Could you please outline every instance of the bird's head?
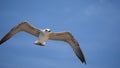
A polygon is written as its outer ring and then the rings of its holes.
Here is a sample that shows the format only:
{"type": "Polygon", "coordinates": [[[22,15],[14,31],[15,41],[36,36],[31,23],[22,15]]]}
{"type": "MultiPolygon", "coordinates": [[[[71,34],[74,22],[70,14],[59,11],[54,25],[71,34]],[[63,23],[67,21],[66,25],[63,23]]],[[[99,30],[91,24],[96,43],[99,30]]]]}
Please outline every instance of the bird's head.
{"type": "Polygon", "coordinates": [[[51,30],[49,29],[45,29],[42,31],[47,32],[51,32],[51,30]]]}

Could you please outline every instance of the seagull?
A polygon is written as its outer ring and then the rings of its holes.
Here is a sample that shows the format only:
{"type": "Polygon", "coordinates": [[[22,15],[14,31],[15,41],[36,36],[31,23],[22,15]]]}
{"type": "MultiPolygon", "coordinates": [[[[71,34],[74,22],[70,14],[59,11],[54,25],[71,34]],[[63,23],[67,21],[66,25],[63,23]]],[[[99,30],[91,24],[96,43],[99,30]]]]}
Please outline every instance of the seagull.
{"type": "Polygon", "coordinates": [[[34,27],[30,24],[28,23],[30,22],[25,22],[27,21],[23,22],[22,22],[11,29],[0,41],[0,45],[9,39],[17,33],[20,32],[24,31],[22,32],[26,32],[37,37],[38,37],[38,41],[37,39],[34,43],[36,45],[45,46],[45,42],[48,40],[52,40],[63,41],[69,44],[72,48],[74,52],[79,59],[80,61],[81,59],[81,62],[86,64],[86,61],[82,51],[80,47],[78,42],[77,41],[70,32],[51,32],[51,30],[49,29],[45,29],[41,30],[43,29],[38,29],[34,27]]]}

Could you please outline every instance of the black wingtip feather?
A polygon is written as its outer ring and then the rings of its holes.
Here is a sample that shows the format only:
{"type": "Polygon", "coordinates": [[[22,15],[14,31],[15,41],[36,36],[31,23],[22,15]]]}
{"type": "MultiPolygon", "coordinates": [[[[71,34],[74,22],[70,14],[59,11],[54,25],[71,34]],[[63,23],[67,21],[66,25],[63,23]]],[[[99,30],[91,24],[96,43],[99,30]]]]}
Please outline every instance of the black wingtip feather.
{"type": "Polygon", "coordinates": [[[86,61],[84,61],[81,63],[87,64],[86,61]]]}
{"type": "Polygon", "coordinates": [[[0,45],[4,43],[6,40],[0,40],[0,45]]]}
{"type": "Polygon", "coordinates": [[[84,56],[82,52],[82,58],[78,55],[76,53],[76,55],[82,63],[83,63],[87,64],[84,56]]]}
{"type": "Polygon", "coordinates": [[[4,42],[0,40],[0,45],[4,42]]]}

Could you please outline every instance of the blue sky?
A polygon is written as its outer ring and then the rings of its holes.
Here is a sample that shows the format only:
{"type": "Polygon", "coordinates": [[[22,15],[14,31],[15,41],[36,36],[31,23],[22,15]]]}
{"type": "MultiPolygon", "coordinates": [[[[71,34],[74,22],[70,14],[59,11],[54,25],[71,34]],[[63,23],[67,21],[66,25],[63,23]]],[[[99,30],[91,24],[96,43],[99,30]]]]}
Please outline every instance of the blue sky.
{"type": "Polygon", "coordinates": [[[47,41],[47,43],[45,47],[43,47],[37,46],[33,44],[34,42],[37,38],[33,36],[23,32],[17,34],[9,40],[0,46],[0,68],[120,68],[120,1],[118,0],[18,0],[0,0],[0,38],[1,38],[14,26],[18,24],[23,21],[28,21],[34,26],[41,29],[48,28],[49,28],[54,32],[64,31],[68,31],[72,33],[78,41],[79,42],[84,54],[86,59],[87,65],[81,63],[74,53],[70,46],[67,44],[63,42],[55,41],[47,41]]]}

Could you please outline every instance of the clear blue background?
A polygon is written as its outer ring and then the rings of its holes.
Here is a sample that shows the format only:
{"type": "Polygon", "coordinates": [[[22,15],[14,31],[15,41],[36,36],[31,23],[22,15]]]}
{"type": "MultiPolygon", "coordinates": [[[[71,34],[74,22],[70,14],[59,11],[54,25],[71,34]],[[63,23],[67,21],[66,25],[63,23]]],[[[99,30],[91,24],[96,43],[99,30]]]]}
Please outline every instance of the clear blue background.
{"type": "Polygon", "coordinates": [[[28,21],[34,26],[41,29],[48,28],[49,28],[54,32],[64,31],[68,31],[71,32],[78,41],[79,42],[84,54],[86,59],[87,65],[81,63],[74,53],[73,51],[69,45],[63,42],[55,41],[47,41],[47,45],[43,47],[34,45],[34,41],[38,39],[37,38],[33,36],[23,32],[17,34],[9,40],[0,46],[0,68],[120,68],[120,0],[0,0],[0,38],[1,38],[14,26],[18,24],[23,21],[28,21]]]}

